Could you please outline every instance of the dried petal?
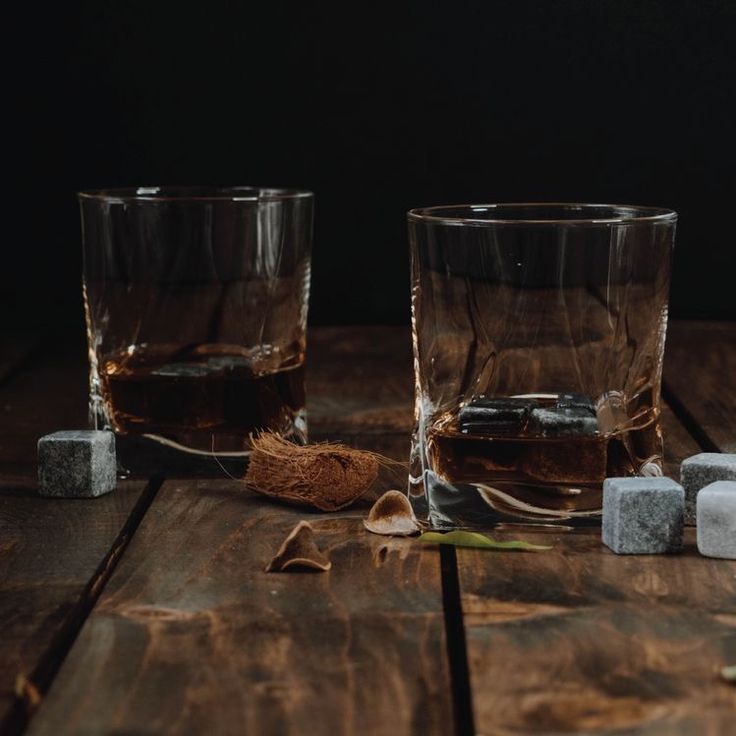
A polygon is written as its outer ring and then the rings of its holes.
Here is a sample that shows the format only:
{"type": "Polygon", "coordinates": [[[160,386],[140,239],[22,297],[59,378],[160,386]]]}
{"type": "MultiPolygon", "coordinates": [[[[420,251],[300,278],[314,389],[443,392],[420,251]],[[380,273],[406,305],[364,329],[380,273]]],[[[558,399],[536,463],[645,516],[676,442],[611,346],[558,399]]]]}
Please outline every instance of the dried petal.
{"type": "Polygon", "coordinates": [[[421,528],[417,520],[408,498],[403,492],[392,490],[382,495],[375,503],[371,509],[367,518],[363,522],[366,529],[371,532],[377,534],[395,536],[407,536],[420,532],[421,528]]]}
{"type": "Polygon", "coordinates": [[[291,531],[276,554],[266,568],[266,572],[282,572],[292,568],[312,569],[322,571],[328,571],[331,567],[331,562],[318,548],[314,539],[313,529],[308,522],[302,521],[291,531]]]}

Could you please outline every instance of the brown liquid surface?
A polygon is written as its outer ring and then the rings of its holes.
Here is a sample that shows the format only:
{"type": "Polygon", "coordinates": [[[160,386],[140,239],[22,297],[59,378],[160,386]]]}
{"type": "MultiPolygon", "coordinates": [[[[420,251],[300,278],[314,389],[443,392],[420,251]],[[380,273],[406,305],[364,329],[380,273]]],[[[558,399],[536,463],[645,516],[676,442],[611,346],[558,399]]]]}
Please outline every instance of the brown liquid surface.
{"type": "Polygon", "coordinates": [[[288,435],[294,433],[294,422],[305,403],[303,354],[281,363],[277,356],[256,355],[237,346],[214,345],[138,347],[132,355],[126,352],[107,358],[100,366],[102,392],[114,430],[123,434],[147,434],[158,435],[189,448],[206,452],[214,450],[223,452],[244,450],[248,445],[248,435],[256,430],[269,429],[288,435]]]}
{"type": "MultiPolygon", "coordinates": [[[[552,437],[536,436],[529,434],[470,434],[459,431],[456,416],[450,412],[434,423],[427,436],[427,456],[432,470],[442,479],[452,484],[471,484],[491,487],[542,513],[545,508],[554,511],[595,512],[601,509],[602,485],[605,478],[638,475],[648,462],[661,463],[661,434],[656,419],[651,419],[644,424],[609,434],[552,437]]],[[[508,506],[500,495],[494,499],[495,508],[513,513],[513,504],[508,506]]],[[[525,511],[533,516],[536,512],[529,508],[525,511]]]]}

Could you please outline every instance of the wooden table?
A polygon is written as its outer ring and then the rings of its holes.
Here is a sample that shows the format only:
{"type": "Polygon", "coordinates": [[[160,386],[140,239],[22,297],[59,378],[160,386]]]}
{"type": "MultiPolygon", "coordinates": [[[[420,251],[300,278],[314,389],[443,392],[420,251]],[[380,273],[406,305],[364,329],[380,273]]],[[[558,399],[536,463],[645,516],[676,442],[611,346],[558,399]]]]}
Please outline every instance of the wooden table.
{"type": "MultiPolygon", "coordinates": [[[[411,540],[376,537],[364,531],[360,522],[371,500],[337,515],[311,514],[265,502],[233,480],[185,481],[172,479],[122,482],[115,493],[97,500],[50,501],[35,494],[35,440],[53,429],[85,425],[84,346],[47,345],[42,352],[29,341],[7,340],[0,352],[0,679],[0,732],[42,734],[422,734],[736,734],[736,689],[717,678],[717,669],[736,660],[736,563],[699,557],[691,530],[683,555],[617,557],[601,546],[596,532],[551,535],[554,551],[537,555],[425,547],[411,540]],[[263,567],[295,522],[308,516],[334,565],[327,574],[265,574],[263,567]]],[[[316,328],[311,335],[308,385],[311,437],[334,439],[406,460],[411,416],[411,357],[405,328],[316,328]]],[[[702,449],[736,452],[736,324],[674,323],[668,340],[664,418],[669,473],[675,473],[679,460],[702,449]]],[[[386,475],[375,492],[402,485],[402,479],[386,475]]]]}

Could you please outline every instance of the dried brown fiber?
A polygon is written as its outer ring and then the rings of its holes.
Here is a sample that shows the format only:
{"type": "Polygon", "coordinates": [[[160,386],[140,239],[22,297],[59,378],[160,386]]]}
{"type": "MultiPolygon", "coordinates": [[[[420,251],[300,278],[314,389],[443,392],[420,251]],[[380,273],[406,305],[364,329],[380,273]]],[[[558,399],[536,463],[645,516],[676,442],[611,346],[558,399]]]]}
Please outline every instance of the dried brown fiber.
{"type": "Polygon", "coordinates": [[[336,511],[351,504],[368,490],[375,479],[379,468],[379,456],[373,453],[354,449],[340,444],[326,443],[303,446],[297,445],[271,432],[265,432],[253,438],[250,460],[245,480],[250,488],[264,495],[297,505],[311,507],[324,511],[336,511]]]}

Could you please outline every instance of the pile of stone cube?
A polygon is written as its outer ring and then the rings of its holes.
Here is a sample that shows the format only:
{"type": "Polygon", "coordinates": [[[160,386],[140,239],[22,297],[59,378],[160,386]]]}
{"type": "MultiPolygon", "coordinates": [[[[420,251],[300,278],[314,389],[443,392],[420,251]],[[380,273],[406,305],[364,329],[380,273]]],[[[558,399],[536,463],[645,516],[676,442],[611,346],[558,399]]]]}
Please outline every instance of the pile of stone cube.
{"type": "Polygon", "coordinates": [[[652,554],[677,552],[682,546],[683,528],[685,524],[696,524],[698,550],[703,556],[736,559],[736,454],[701,453],[684,460],[681,466],[680,483],[665,477],[643,477],[609,478],[604,482],[602,536],[603,542],[616,554],[652,554]]]}

